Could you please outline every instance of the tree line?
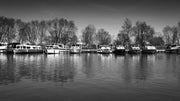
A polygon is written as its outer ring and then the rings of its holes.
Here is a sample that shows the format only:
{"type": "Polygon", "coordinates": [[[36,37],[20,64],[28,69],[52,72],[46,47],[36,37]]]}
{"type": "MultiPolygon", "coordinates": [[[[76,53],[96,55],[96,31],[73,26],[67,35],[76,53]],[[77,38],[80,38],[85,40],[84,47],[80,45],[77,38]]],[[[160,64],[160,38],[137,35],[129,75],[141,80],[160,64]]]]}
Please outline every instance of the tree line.
{"type": "MultiPolygon", "coordinates": [[[[78,29],[74,22],[75,21],[64,19],[66,18],[57,18],[50,20],[41,20],[43,21],[34,20],[27,22],[25,22],[20,19],[9,18],[2,16],[0,16],[0,42],[9,42],[7,43],[16,42],[22,43],[39,44],[54,44],[60,43],[66,45],[70,44],[74,44],[78,42],[77,31],[78,29]]],[[[134,44],[142,46],[148,43],[157,46],[162,46],[166,44],[180,44],[180,21],[177,26],[165,26],[163,30],[163,33],[160,34],[156,32],[155,31],[153,27],[149,25],[144,21],[138,21],[133,25],[131,20],[127,18],[126,18],[123,23],[123,24],[120,29],[119,33],[117,33],[117,35],[113,41],[111,34],[103,28],[96,30],[95,26],[91,24],[85,27],[82,32],[81,35],[81,40],[88,46],[97,45],[107,45],[111,44],[118,45],[122,45],[126,46],[132,44],[134,44]]]]}
{"type": "Polygon", "coordinates": [[[7,43],[14,42],[24,43],[35,44],[45,44],[56,43],[69,44],[73,44],[77,42],[77,35],[76,37],[77,28],[74,22],[75,21],[65,19],[63,18],[60,19],[56,18],[52,20],[43,20],[41,21],[35,20],[28,22],[23,22],[22,20],[18,19],[9,18],[1,16],[0,19],[0,42],[9,42],[7,43]]]}
{"type": "Polygon", "coordinates": [[[145,21],[138,21],[133,25],[131,20],[127,18],[124,21],[122,27],[121,25],[121,29],[114,40],[112,40],[112,38],[110,34],[106,31],[103,29],[98,30],[98,32],[96,32],[96,30],[94,26],[93,25],[89,25],[83,30],[82,37],[83,41],[87,44],[90,45],[94,43],[102,45],[105,44],[109,44],[111,43],[115,45],[122,45],[127,46],[131,44],[142,46],[149,44],[157,46],[162,46],[172,44],[180,44],[180,21],[177,26],[167,26],[163,28],[163,33],[159,33],[155,32],[154,28],[146,23],[145,21]],[[98,41],[95,40],[97,39],[98,41]]]}

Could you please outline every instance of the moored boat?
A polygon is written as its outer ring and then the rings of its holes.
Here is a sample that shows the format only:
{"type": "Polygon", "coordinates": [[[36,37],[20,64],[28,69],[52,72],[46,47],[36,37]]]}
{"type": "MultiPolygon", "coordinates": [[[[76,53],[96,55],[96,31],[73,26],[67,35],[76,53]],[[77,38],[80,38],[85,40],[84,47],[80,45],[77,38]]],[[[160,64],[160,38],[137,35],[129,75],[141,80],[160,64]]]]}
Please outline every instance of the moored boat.
{"type": "Polygon", "coordinates": [[[176,45],[168,45],[165,51],[167,53],[171,53],[180,54],[180,46],[176,45]]]}
{"type": "Polygon", "coordinates": [[[63,47],[65,46],[61,45],[47,45],[45,51],[46,54],[58,54],[64,52],[68,52],[69,50],[63,47]]]}
{"type": "Polygon", "coordinates": [[[6,53],[10,54],[14,53],[14,49],[16,49],[16,46],[21,44],[19,43],[9,43],[7,47],[6,53]]]}
{"type": "Polygon", "coordinates": [[[129,50],[128,51],[129,54],[140,54],[141,52],[141,50],[139,46],[130,46],[129,50]]]}
{"type": "Polygon", "coordinates": [[[121,45],[118,46],[117,45],[113,51],[114,54],[121,55],[126,53],[125,47],[121,45]]]}
{"type": "Polygon", "coordinates": [[[81,45],[75,44],[77,45],[72,45],[70,49],[70,53],[73,54],[80,54],[82,52],[82,48],[81,45]]]}
{"type": "Polygon", "coordinates": [[[0,43],[0,53],[5,53],[7,49],[7,43],[0,43]]]}
{"type": "Polygon", "coordinates": [[[97,53],[104,54],[108,54],[112,52],[111,47],[106,45],[101,45],[97,51],[97,53]]]}
{"type": "Polygon", "coordinates": [[[151,45],[144,45],[146,46],[142,47],[142,53],[145,54],[153,54],[157,52],[157,50],[155,46],[151,45]]]}
{"type": "Polygon", "coordinates": [[[38,53],[43,53],[43,50],[41,46],[35,45],[31,45],[19,44],[21,45],[16,45],[16,46],[13,51],[14,54],[25,54],[38,53]]]}

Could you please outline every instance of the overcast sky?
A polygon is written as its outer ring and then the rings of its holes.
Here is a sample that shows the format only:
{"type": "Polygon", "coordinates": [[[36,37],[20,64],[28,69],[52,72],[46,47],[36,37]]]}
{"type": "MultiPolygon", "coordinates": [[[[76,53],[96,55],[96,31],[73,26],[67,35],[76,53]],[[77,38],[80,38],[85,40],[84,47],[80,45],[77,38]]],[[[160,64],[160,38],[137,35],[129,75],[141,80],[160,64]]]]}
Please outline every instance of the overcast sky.
{"type": "Polygon", "coordinates": [[[180,21],[180,2],[177,1],[179,0],[12,0],[14,1],[8,0],[0,1],[0,2],[0,15],[3,16],[9,17],[18,18],[22,19],[23,21],[38,20],[46,19],[61,18],[63,17],[68,19],[69,20],[74,20],[78,28],[78,33],[81,34],[82,30],[83,29],[89,24],[94,24],[97,29],[102,28],[106,29],[111,34],[116,35],[119,31],[121,28],[124,18],[128,18],[135,24],[136,21],[145,21],[154,28],[156,32],[162,32],[163,27],[167,25],[177,25],[178,21],[180,21]]]}

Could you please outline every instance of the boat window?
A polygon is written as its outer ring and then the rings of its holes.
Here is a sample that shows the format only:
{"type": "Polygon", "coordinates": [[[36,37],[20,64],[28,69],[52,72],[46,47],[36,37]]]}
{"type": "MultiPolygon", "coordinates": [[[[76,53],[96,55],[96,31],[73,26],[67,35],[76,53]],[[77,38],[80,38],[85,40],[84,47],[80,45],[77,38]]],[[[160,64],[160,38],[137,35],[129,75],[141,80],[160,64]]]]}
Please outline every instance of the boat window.
{"type": "Polygon", "coordinates": [[[171,47],[176,47],[176,45],[172,45],[171,47]]]}
{"type": "Polygon", "coordinates": [[[17,48],[20,48],[20,46],[17,46],[17,48]]]}
{"type": "Polygon", "coordinates": [[[21,46],[25,49],[27,47],[25,46],[21,46]]]}
{"type": "Polygon", "coordinates": [[[30,49],[29,45],[27,48],[28,49],[30,49]]]}

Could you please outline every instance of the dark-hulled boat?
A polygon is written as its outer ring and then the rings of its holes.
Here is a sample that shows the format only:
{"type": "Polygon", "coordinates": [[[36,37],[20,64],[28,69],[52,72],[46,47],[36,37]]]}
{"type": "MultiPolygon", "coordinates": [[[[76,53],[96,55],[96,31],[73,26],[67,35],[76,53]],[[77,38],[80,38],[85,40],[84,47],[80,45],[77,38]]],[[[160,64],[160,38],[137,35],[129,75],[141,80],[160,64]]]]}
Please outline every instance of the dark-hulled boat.
{"type": "Polygon", "coordinates": [[[6,53],[10,54],[14,53],[14,49],[15,49],[17,45],[20,45],[20,43],[9,43],[7,47],[6,53]]]}
{"type": "Polygon", "coordinates": [[[141,52],[141,50],[139,46],[130,46],[129,50],[128,51],[129,54],[140,54],[141,52]]]}
{"type": "Polygon", "coordinates": [[[122,55],[126,53],[125,47],[120,45],[121,46],[116,46],[113,51],[113,53],[118,55],[122,55]]]}
{"type": "Polygon", "coordinates": [[[176,45],[168,45],[165,51],[167,53],[169,53],[180,54],[180,46],[176,45]]]}
{"type": "Polygon", "coordinates": [[[153,54],[157,52],[157,50],[155,46],[151,45],[144,45],[146,46],[142,47],[142,53],[145,54],[153,54]]]}

